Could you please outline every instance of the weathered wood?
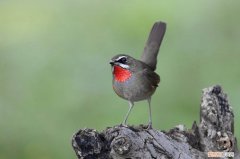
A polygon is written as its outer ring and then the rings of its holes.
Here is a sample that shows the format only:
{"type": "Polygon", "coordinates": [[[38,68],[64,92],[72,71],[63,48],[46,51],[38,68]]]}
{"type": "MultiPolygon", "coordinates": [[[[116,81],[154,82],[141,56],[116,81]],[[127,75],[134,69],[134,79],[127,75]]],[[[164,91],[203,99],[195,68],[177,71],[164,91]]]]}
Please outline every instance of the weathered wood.
{"type": "Polygon", "coordinates": [[[237,148],[237,142],[234,136],[234,117],[232,109],[227,100],[227,96],[219,85],[203,89],[202,100],[200,110],[200,122],[199,126],[195,121],[191,129],[186,129],[183,125],[179,125],[167,132],[151,129],[147,129],[147,127],[142,125],[136,127],[128,126],[130,127],[117,126],[111,127],[101,132],[99,132],[93,129],[81,129],[72,137],[72,145],[79,159],[122,159],[129,158],[136,159],[134,158],[152,159],[150,158],[159,159],[167,159],[171,158],[178,159],[202,159],[207,158],[207,152],[211,151],[214,152],[234,152],[235,158],[240,158],[239,152],[237,148]]]}

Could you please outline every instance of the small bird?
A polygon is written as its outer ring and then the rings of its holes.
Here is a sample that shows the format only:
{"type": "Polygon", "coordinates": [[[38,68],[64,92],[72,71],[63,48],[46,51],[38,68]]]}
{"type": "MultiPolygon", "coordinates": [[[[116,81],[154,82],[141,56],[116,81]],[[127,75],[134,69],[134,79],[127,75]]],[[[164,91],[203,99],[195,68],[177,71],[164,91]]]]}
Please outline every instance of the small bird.
{"type": "Polygon", "coordinates": [[[156,22],[153,26],[151,30],[143,52],[140,61],[128,55],[124,54],[119,54],[113,57],[110,61],[112,68],[113,80],[112,82],[113,88],[116,94],[123,99],[128,100],[129,104],[129,109],[123,121],[122,125],[127,126],[126,123],[129,115],[133,107],[135,102],[143,100],[147,100],[149,107],[149,118],[148,129],[152,128],[151,100],[151,97],[154,93],[160,81],[160,78],[158,74],[154,72],[156,68],[158,52],[166,30],[166,23],[162,22],[156,22]]]}

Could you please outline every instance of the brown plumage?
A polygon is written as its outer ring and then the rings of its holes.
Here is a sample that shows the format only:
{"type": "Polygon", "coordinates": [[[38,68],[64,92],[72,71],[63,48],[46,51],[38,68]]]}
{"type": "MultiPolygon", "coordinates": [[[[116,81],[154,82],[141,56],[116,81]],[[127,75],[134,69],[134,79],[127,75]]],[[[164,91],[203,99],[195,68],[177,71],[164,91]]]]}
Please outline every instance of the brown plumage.
{"type": "Polygon", "coordinates": [[[158,74],[153,71],[156,69],[158,51],[164,36],[166,29],[166,24],[162,22],[156,22],[153,26],[148,39],[142,55],[141,61],[134,58],[128,55],[122,54],[117,55],[112,58],[110,62],[112,66],[113,78],[113,88],[117,95],[124,99],[129,100],[129,110],[124,120],[123,125],[125,125],[129,114],[134,104],[134,102],[144,100],[148,100],[149,106],[149,128],[152,128],[151,112],[151,108],[150,104],[151,100],[151,97],[157,88],[160,81],[160,78],[158,74]]]}

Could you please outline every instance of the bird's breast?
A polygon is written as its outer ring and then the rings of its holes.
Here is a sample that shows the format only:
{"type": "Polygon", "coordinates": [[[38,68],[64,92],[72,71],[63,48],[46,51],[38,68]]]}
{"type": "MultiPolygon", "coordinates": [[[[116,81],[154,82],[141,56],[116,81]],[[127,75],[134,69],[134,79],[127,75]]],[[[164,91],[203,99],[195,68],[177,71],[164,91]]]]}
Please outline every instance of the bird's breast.
{"type": "Polygon", "coordinates": [[[119,82],[115,79],[113,79],[113,88],[116,94],[121,97],[127,100],[134,101],[138,101],[146,99],[151,96],[154,92],[156,88],[157,87],[152,86],[149,82],[144,80],[143,77],[139,76],[137,76],[134,74],[132,74],[130,78],[124,82],[119,82]]]}
{"type": "Polygon", "coordinates": [[[130,71],[119,66],[113,66],[113,71],[114,79],[118,82],[124,82],[128,80],[131,76],[131,72],[130,71]]]}

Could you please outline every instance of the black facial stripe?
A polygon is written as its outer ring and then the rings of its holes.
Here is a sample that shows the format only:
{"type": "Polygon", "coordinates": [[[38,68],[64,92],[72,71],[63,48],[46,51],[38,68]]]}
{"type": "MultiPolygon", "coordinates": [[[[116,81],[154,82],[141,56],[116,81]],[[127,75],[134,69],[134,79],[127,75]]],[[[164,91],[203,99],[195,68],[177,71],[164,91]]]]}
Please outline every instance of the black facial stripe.
{"type": "Polygon", "coordinates": [[[123,57],[118,60],[116,61],[123,64],[126,64],[127,60],[127,58],[125,57],[123,57]]]}

